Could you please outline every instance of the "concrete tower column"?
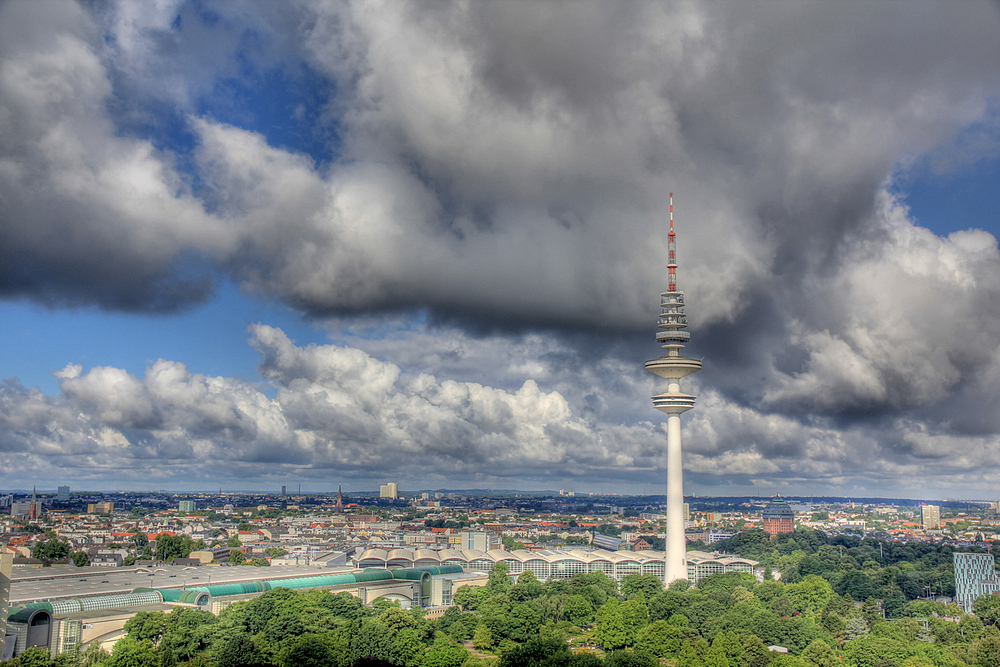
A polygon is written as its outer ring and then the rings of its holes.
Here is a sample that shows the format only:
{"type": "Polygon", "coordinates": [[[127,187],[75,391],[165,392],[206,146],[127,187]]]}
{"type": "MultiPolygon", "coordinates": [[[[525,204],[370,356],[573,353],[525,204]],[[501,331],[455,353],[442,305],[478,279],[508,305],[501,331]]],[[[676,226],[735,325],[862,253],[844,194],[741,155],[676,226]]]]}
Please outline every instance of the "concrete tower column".
{"type": "Polygon", "coordinates": [[[684,502],[680,415],[672,414],[667,419],[667,514],[666,537],[666,562],[665,581],[668,585],[675,580],[688,578],[686,559],[686,542],[684,532],[684,515],[683,506],[684,502]]]}

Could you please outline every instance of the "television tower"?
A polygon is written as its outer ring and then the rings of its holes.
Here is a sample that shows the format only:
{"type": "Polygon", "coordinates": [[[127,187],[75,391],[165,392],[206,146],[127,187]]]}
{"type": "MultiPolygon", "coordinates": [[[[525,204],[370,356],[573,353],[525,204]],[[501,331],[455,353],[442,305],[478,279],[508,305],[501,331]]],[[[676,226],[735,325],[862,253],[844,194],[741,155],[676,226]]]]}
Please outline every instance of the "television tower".
{"type": "Polygon", "coordinates": [[[645,362],[645,369],[668,380],[667,392],[652,397],[654,407],[668,415],[667,426],[667,509],[665,557],[665,585],[677,580],[688,578],[684,524],[684,505],[680,414],[694,407],[696,397],[680,391],[680,379],[701,370],[702,362],[684,357],[679,352],[690,339],[690,333],[686,332],[687,320],[684,314],[684,294],[676,288],[676,237],[673,225],[672,193],[670,193],[670,228],[668,236],[668,290],[660,295],[660,312],[656,340],[666,352],[662,357],[645,362]]]}

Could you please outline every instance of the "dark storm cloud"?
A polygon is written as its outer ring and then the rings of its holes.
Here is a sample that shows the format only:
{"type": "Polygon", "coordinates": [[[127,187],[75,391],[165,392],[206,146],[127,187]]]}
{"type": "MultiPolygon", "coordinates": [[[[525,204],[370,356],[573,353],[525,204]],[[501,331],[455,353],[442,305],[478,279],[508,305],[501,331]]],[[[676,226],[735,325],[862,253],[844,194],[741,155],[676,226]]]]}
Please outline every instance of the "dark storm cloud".
{"type": "MultiPolygon", "coordinates": [[[[968,230],[942,239],[916,226],[888,192],[893,171],[924,153],[939,167],[996,154],[1000,15],[992,3],[835,4],[831,3],[490,3],[415,5],[359,1],[351,3],[219,4],[208,22],[187,3],[111,4],[92,14],[71,3],[7,3],[0,12],[0,294],[139,311],[170,310],[207,297],[209,270],[221,270],[314,316],[426,311],[437,328],[380,351],[377,340],[357,344],[410,370],[449,371],[513,395],[531,378],[565,398],[567,409],[527,461],[544,460],[581,425],[604,434],[581,470],[621,448],[617,471],[638,466],[628,426],[644,419],[636,407],[656,387],[647,379],[630,379],[664,277],[666,193],[677,192],[681,287],[687,291],[694,338],[689,353],[711,360],[695,383],[706,397],[692,421],[691,466],[749,482],[778,470],[822,480],[910,471],[936,445],[961,454],[1000,427],[979,414],[1000,385],[1000,255],[992,235],[968,230]],[[337,133],[338,143],[327,147],[329,167],[269,144],[263,135],[198,115],[198,101],[238,70],[241,57],[278,68],[302,60],[336,89],[316,136],[337,133]],[[188,155],[175,156],[124,130],[165,106],[186,120],[198,146],[188,155]],[[462,328],[511,354],[499,363],[462,328]]],[[[387,435],[375,406],[400,397],[370,393],[366,383],[341,387],[346,403],[321,403],[323,380],[269,358],[280,346],[263,346],[265,376],[281,387],[285,407],[312,436],[336,422],[338,441],[367,442],[387,435]]],[[[452,452],[467,446],[473,461],[492,461],[526,434],[503,431],[510,417],[444,401],[440,420],[405,419],[397,425],[406,451],[452,452]]],[[[77,395],[69,379],[63,391],[110,428],[147,428],[164,413],[128,413],[77,395]]],[[[271,442],[258,424],[226,412],[204,423],[226,423],[234,441],[271,442]]],[[[302,453],[314,445],[296,441],[286,460],[320,462],[337,458],[302,453]]],[[[207,427],[184,422],[180,439],[207,427]]],[[[263,443],[244,452],[251,459],[271,450],[263,443]]],[[[512,475],[524,468],[518,457],[504,463],[512,475]]]]}

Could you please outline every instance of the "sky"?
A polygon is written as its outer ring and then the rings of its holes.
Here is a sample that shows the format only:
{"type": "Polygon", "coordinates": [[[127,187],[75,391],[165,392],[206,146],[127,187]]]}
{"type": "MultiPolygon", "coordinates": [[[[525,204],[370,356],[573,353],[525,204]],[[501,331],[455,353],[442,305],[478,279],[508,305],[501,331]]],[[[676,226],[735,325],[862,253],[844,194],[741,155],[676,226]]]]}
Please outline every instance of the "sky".
{"type": "Polygon", "coordinates": [[[1000,129],[1000,6],[992,2],[461,2],[165,0],[95,2],[10,0],[0,4],[0,488],[235,490],[369,490],[393,480],[403,489],[564,489],[584,493],[658,493],[665,483],[665,420],[649,399],[667,388],[642,365],[662,353],[654,341],[659,292],[665,291],[668,197],[674,192],[679,288],[685,292],[692,339],[684,353],[704,361],[704,369],[683,383],[699,404],[683,417],[685,492],[700,495],[782,494],[995,499],[1000,478],[1000,129]]]}

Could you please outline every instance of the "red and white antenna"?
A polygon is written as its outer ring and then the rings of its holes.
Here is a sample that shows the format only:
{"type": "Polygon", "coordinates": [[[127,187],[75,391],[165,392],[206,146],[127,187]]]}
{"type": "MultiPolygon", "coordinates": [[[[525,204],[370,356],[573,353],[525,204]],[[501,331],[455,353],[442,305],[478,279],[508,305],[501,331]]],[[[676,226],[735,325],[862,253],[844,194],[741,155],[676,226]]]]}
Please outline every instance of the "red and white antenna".
{"type": "Polygon", "coordinates": [[[670,217],[670,228],[668,236],[668,292],[676,292],[676,248],[675,235],[673,223],[673,212],[672,193],[670,193],[669,203],[670,217]]]}

